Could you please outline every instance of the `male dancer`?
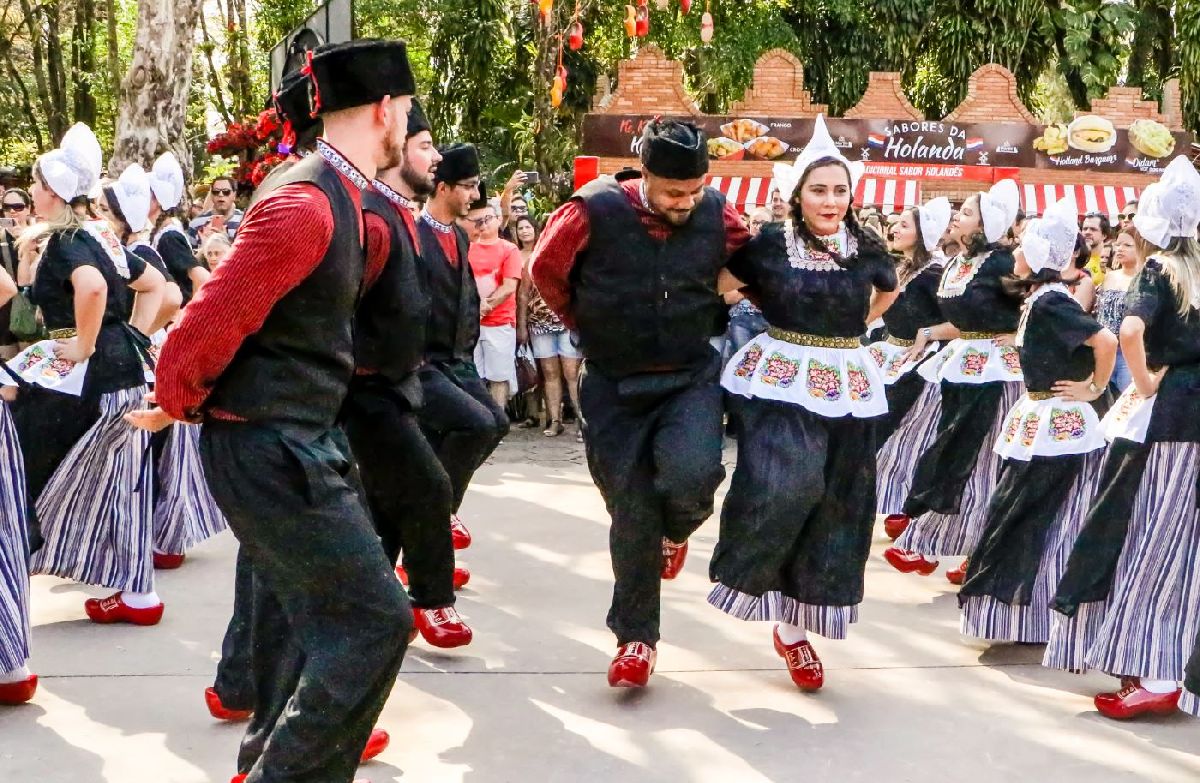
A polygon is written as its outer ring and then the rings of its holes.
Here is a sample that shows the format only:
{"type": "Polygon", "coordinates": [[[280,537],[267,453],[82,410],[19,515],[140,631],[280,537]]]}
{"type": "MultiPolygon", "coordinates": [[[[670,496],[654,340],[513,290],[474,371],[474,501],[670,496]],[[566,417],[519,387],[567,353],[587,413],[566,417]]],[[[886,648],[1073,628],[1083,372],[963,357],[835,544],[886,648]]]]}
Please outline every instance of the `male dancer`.
{"type": "MultiPolygon", "coordinates": [[[[322,48],[309,61],[312,113],[322,116],[325,128],[317,153],[291,167],[246,215],[232,254],[203,289],[165,345],[158,367],[157,401],[172,419],[203,422],[201,449],[207,481],[253,567],[256,709],[239,757],[239,782],[333,783],[350,780],[402,662],[412,621],[411,607],[383,553],[360,494],[345,439],[335,424],[354,371],[353,315],[364,284],[378,271],[365,268],[360,194],[379,167],[399,164],[414,82],[403,42],[356,41],[322,48]]],[[[159,416],[145,412],[146,424],[159,416]]]]}
{"type": "Polygon", "coordinates": [[[720,359],[708,339],[724,329],[725,309],[716,291],[717,272],[750,237],[735,209],[715,190],[705,187],[708,158],[704,134],[692,123],[656,120],[646,127],[641,144],[642,177],[619,181],[607,176],[588,184],[552,214],[532,260],[532,275],[547,304],[579,333],[586,364],[581,393],[589,467],[611,515],[610,548],[616,584],[608,620],[620,646],[607,675],[613,687],[645,687],[655,666],[660,614],[660,579],[674,579],[684,565],[688,538],[712,513],[715,492],[722,479],[722,392],[719,385],[720,359]]]}
{"type": "Polygon", "coordinates": [[[442,159],[434,172],[434,189],[418,224],[419,254],[424,281],[431,298],[431,312],[426,335],[426,363],[419,372],[424,401],[418,418],[452,483],[452,527],[456,548],[465,548],[471,540],[457,514],[472,476],[508,432],[509,424],[506,413],[491,397],[473,363],[474,350],[479,338],[480,300],[468,259],[468,237],[455,221],[466,216],[479,194],[480,166],[475,146],[459,143],[440,149],[442,159]]]}
{"type": "MultiPolygon", "coordinates": [[[[473,634],[454,609],[454,553],[449,523],[453,495],[450,479],[422,432],[415,413],[422,405],[421,385],[416,373],[423,361],[430,302],[419,276],[415,251],[416,223],[393,186],[403,187],[400,165],[379,170],[374,186],[362,195],[369,255],[387,259],[381,275],[359,305],[355,334],[356,375],[343,411],[343,424],[361,472],[368,502],[388,560],[395,565],[403,549],[406,575],[414,608],[415,627],[426,641],[435,647],[450,648],[469,644],[473,634]]],[[[407,148],[414,137],[429,132],[430,125],[415,100],[408,122],[405,163],[409,163],[407,148]]],[[[423,155],[418,143],[415,163],[429,172],[437,153],[423,155]]]]}

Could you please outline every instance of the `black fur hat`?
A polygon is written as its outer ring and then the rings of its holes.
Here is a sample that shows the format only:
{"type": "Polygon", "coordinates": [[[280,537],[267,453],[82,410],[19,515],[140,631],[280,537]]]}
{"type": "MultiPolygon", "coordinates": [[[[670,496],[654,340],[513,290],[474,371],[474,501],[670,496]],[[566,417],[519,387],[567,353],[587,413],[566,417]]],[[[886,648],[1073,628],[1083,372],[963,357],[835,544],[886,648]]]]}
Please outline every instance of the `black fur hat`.
{"type": "Polygon", "coordinates": [[[411,138],[424,131],[428,131],[432,133],[431,125],[418,99],[413,98],[408,120],[408,124],[406,138],[411,138]]]}
{"type": "Polygon", "coordinates": [[[474,145],[465,143],[457,143],[439,148],[442,159],[436,166],[434,177],[435,182],[452,184],[480,176],[480,162],[477,149],[474,145]]]}
{"type": "Polygon", "coordinates": [[[656,120],[647,124],[642,137],[640,160],[650,173],[668,179],[687,180],[701,178],[708,172],[709,160],[705,134],[694,123],[674,120],[656,120]]]}
{"type": "Polygon", "coordinates": [[[309,78],[297,70],[285,76],[279,88],[272,97],[272,102],[280,121],[290,124],[295,137],[295,144],[299,149],[311,146],[323,125],[320,119],[311,116],[309,100],[309,78]]]}
{"type": "Polygon", "coordinates": [[[415,94],[415,81],[407,55],[405,42],[396,40],[361,39],[348,42],[322,46],[313,51],[309,61],[310,79],[310,114],[316,116],[377,102],[388,96],[410,96],[415,94]]]}

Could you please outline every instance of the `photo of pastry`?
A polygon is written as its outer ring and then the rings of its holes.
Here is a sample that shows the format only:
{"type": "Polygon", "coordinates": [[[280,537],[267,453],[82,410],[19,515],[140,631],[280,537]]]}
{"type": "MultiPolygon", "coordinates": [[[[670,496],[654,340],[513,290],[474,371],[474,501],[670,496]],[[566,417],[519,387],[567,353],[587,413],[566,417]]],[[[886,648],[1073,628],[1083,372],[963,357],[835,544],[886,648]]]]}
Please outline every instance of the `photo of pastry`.
{"type": "Polygon", "coordinates": [[[1051,156],[1062,154],[1068,150],[1068,136],[1066,123],[1047,125],[1042,135],[1033,141],[1032,145],[1034,149],[1042,151],[1051,156]]]}
{"type": "Polygon", "coordinates": [[[768,160],[776,159],[788,151],[790,145],[777,138],[767,136],[763,136],[748,142],[745,146],[747,153],[753,157],[768,160]]]}
{"type": "Polygon", "coordinates": [[[1099,153],[1107,152],[1115,145],[1117,138],[1116,130],[1112,122],[1101,116],[1092,114],[1079,117],[1072,122],[1067,129],[1067,141],[1070,147],[1084,152],[1099,153]]]}
{"type": "Polygon", "coordinates": [[[1176,142],[1174,137],[1166,126],[1156,121],[1148,119],[1138,119],[1129,127],[1128,132],[1130,142],[1137,151],[1148,157],[1155,158],[1167,157],[1173,153],[1176,142]]]}
{"type": "Polygon", "coordinates": [[[741,159],[744,155],[745,150],[742,144],[732,138],[724,137],[711,138],[707,140],[707,148],[710,157],[723,160],[734,160],[741,159]]]}
{"type": "Polygon", "coordinates": [[[720,130],[723,135],[740,143],[749,142],[766,133],[769,129],[766,125],[751,119],[744,118],[734,120],[721,126],[720,130]]]}

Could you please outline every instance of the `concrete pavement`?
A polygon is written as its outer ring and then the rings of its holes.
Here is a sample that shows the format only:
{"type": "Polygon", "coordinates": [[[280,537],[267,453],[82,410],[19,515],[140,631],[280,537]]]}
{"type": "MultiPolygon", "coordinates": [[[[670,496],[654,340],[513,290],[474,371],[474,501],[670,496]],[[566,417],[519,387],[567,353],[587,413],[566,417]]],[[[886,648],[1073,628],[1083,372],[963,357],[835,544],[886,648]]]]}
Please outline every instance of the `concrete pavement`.
{"type": "MultiPolygon", "coordinates": [[[[463,513],[476,541],[460,558],[474,574],[458,605],[476,631],[474,644],[455,653],[414,645],[379,725],[393,733],[392,747],[360,773],[375,783],[545,783],[573,781],[760,783],[879,781],[1088,781],[1194,781],[1200,778],[1200,721],[1181,716],[1120,724],[1100,718],[1092,709],[1090,695],[1116,682],[1102,675],[1072,676],[1040,668],[1041,648],[962,641],[953,589],[939,573],[927,578],[896,574],[878,557],[887,542],[879,535],[868,572],[862,620],[846,642],[812,639],[826,664],[826,689],[813,696],[796,691],[771,646],[769,625],[737,622],[705,604],[707,563],[718,529],[713,518],[694,536],[687,568],[679,580],[664,585],[664,620],[658,672],[645,692],[612,691],[603,677],[615,644],[603,625],[612,578],[606,550],[607,516],[572,437],[546,441],[537,433],[514,432],[469,492],[463,513]]],[[[230,604],[235,543],[227,533],[192,552],[182,570],[160,573],[158,589],[168,607],[162,624],[155,628],[99,627],[84,619],[82,600],[105,592],[41,576],[33,579],[34,668],[43,680],[33,704],[0,710],[0,783],[225,783],[231,775],[241,726],[215,723],[206,713],[201,692],[210,682],[230,604]]]]}

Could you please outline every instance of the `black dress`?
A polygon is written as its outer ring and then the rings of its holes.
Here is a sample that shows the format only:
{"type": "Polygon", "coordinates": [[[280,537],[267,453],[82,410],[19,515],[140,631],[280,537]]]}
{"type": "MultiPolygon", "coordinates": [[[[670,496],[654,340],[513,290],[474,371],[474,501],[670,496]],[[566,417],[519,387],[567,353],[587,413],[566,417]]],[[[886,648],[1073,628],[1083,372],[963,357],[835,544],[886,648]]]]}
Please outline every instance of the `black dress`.
{"type": "Polygon", "coordinates": [[[875,461],[873,447],[875,422],[887,409],[881,373],[857,337],[864,333],[872,290],[893,291],[897,284],[894,263],[881,248],[858,248],[856,240],[845,234],[838,240],[847,260],[802,247],[789,224],[768,226],[728,264],[731,272],[745,283],[772,328],[744,346],[727,365],[722,383],[728,391],[745,397],[737,467],[722,511],[720,537],[709,570],[716,583],[709,602],[740,619],[784,621],[833,638],[844,638],[862,600],[864,571],[874,519],[875,461]]]}
{"type": "Polygon", "coordinates": [[[154,248],[163,261],[165,275],[168,280],[173,280],[180,288],[182,295],[182,304],[186,305],[194,294],[190,271],[202,265],[193,252],[189,240],[178,226],[168,225],[156,234],[154,241],[154,248]]]}
{"type": "Polygon", "coordinates": [[[1003,281],[1013,274],[1014,259],[1007,249],[995,249],[975,258],[956,258],[949,262],[939,285],[938,300],[944,317],[962,332],[919,370],[927,380],[941,383],[942,408],[936,438],[918,461],[912,488],[904,504],[904,513],[915,518],[931,512],[930,516],[909,527],[897,542],[897,548],[929,556],[965,554],[972,549],[986,518],[986,507],[999,476],[999,461],[991,455],[990,446],[1003,415],[1020,394],[1021,371],[1017,349],[994,345],[994,337],[1016,332],[1020,314],[1020,300],[1008,292],[1003,281]]]}
{"type": "Polygon", "coordinates": [[[1005,458],[1001,478],[989,504],[986,524],[979,546],[972,552],[959,603],[963,608],[962,633],[981,638],[1036,643],[1048,641],[1051,622],[1050,597],[1061,575],[1064,558],[1080,528],[1094,487],[1105,442],[1094,406],[1050,395],[1057,380],[1083,381],[1092,375],[1095,367],[1094,354],[1084,343],[1103,328],[1072,297],[1064,285],[1042,287],[1030,297],[1018,337],[1021,364],[1029,391],[1008,414],[1004,431],[994,448],[1005,458]]]}
{"type": "Polygon", "coordinates": [[[872,345],[872,354],[880,364],[885,377],[888,412],[878,423],[877,434],[879,445],[883,444],[909,412],[924,389],[926,382],[910,365],[904,365],[899,357],[911,346],[921,329],[945,322],[937,296],[937,291],[944,268],[941,264],[930,263],[903,287],[897,299],[883,315],[888,337],[886,341],[872,345]]]}

